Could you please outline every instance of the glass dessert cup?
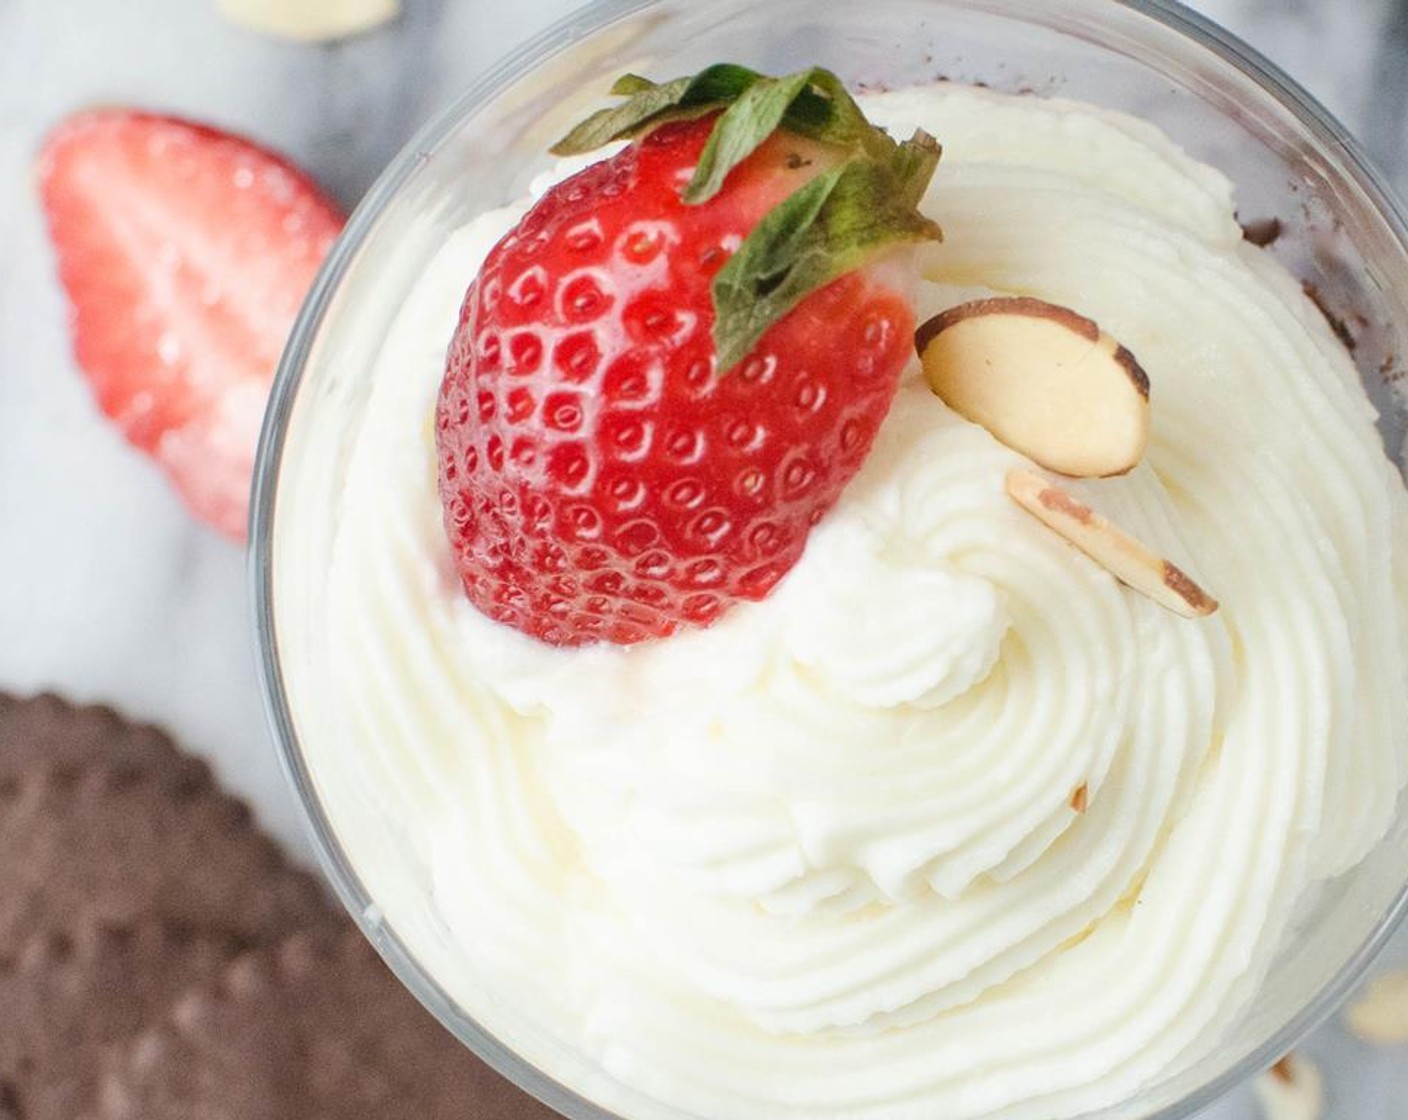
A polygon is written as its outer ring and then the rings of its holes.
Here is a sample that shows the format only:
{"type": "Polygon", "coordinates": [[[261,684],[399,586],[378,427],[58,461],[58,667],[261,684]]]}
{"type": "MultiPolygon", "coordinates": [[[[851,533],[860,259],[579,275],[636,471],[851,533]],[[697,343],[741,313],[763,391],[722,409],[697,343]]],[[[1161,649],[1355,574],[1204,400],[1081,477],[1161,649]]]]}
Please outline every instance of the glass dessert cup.
{"type": "MultiPolygon", "coordinates": [[[[1129,112],[1162,127],[1179,145],[1232,178],[1244,221],[1276,216],[1287,220],[1271,251],[1337,316],[1351,323],[1357,360],[1391,458],[1403,468],[1404,409],[1389,376],[1408,339],[1408,228],[1358,147],[1305,93],[1244,45],[1175,4],[1153,0],[889,0],[863,5],[817,0],[714,0],[709,4],[608,0],[560,23],[507,59],[413,141],[358,209],[303,309],[275,385],[260,451],[251,537],[255,598],[266,696],[281,753],[308,817],[322,862],[342,900],[406,985],[469,1047],[510,1079],[574,1120],[613,1116],[573,1090],[613,1101],[620,1117],[637,1116],[647,1098],[548,1037],[512,1008],[497,1008],[497,1033],[489,1032],[438,980],[451,973],[458,947],[425,922],[411,936],[388,916],[430,910],[430,873],[408,850],[393,819],[343,820],[299,736],[319,707],[339,703],[318,648],[335,501],[368,400],[373,359],[411,286],[450,232],[483,211],[517,198],[552,161],[545,151],[623,71],[669,78],[727,58],[778,74],[816,63],[836,70],[849,84],[894,87],[946,77],[1012,92],[1055,94],[1129,112]],[[383,852],[375,880],[360,874],[358,852],[383,852]],[[550,1054],[551,1062],[529,1063],[519,1053],[550,1054]],[[295,525],[301,546],[288,546],[295,525]]],[[[1154,1084],[1098,1117],[1187,1117],[1250,1073],[1271,1063],[1338,1004],[1382,947],[1408,903],[1408,815],[1400,810],[1389,833],[1357,868],[1325,884],[1301,915],[1254,1001],[1214,1053],[1154,1084]]],[[[650,1112],[687,1119],[692,1115],[651,1100],[650,1112]]]]}

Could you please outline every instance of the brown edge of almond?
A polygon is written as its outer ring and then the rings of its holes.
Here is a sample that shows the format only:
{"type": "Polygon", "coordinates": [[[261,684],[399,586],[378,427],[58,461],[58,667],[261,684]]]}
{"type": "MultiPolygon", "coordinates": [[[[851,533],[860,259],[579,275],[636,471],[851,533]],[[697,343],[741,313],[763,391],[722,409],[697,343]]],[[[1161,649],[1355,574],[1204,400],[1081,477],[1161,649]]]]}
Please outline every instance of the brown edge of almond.
{"type": "MultiPolygon", "coordinates": [[[[1094,511],[1076,498],[1058,487],[1046,483],[1043,478],[1044,488],[1037,493],[1036,500],[1044,507],[1054,513],[1061,514],[1082,525],[1093,525],[1095,518],[1094,511]]],[[[1009,494],[1012,492],[1009,484],[1009,494]]],[[[1009,474],[1009,480],[1013,477],[1009,474]]]]}
{"type": "MultiPolygon", "coordinates": [[[[961,322],[974,318],[1002,314],[1046,319],[1059,324],[1093,343],[1108,337],[1096,322],[1071,309],[1029,296],[1005,296],[984,298],[957,305],[929,318],[916,329],[914,339],[916,353],[922,358],[927,347],[939,334],[961,322]]],[[[1112,358],[1126,372],[1139,394],[1147,400],[1150,392],[1149,378],[1132,353],[1125,347],[1110,339],[1113,348],[1112,358]]]]}
{"type": "Polygon", "coordinates": [[[1137,392],[1147,401],[1150,395],[1150,382],[1147,374],[1132,353],[1122,345],[1117,345],[1113,358],[1115,362],[1121,366],[1129,377],[1137,392]]]}
{"type": "Polygon", "coordinates": [[[959,323],[972,318],[998,314],[1008,314],[1049,319],[1057,322],[1093,342],[1099,339],[1101,332],[1098,324],[1070,309],[1028,296],[1005,296],[984,298],[957,305],[935,315],[917,328],[915,334],[916,352],[921,356],[928,345],[939,333],[959,323]]]}
{"type": "Polygon", "coordinates": [[[1217,611],[1219,603],[1181,569],[1107,520],[1067,491],[1033,471],[1015,467],[1006,474],[1005,490],[1017,504],[1127,586],[1186,619],[1205,617],[1217,611]]]}
{"type": "Polygon", "coordinates": [[[1270,1075],[1285,1083],[1292,1083],[1295,1079],[1291,1055],[1287,1053],[1269,1068],[1270,1075]]]}
{"type": "Polygon", "coordinates": [[[1165,585],[1188,604],[1197,615],[1203,616],[1216,612],[1218,605],[1217,601],[1206,593],[1200,586],[1178,567],[1166,559],[1163,563],[1163,580],[1165,585]]]}

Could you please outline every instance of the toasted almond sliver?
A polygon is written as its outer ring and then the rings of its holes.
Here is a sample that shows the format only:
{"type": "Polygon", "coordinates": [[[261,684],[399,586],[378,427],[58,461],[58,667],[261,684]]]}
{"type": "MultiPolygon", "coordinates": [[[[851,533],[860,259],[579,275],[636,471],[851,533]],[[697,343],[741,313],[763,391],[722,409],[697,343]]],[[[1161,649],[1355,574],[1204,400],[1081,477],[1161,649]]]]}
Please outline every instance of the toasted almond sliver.
{"type": "Polygon", "coordinates": [[[1293,1053],[1287,1055],[1255,1079],[1253,1087],[1265,1120],[1320,1120],[1324,1107],[1323,1079],[1317,1067],[1305,1056],[1293,1053]]]}
{"type": "Polygon", "coordinates": [[[1149,380],[1133,355],[1092,321],[1072,310],[1029,297],[999,297],[962,304],[933,317],[918,329],[915,341],[930,388],[960,415],[987,428],[995,437],[1047,469],[1075,477],[1100,477],[1125,473],[1136,465],[1144,453],[1149,429],[1149,380]]]}
{"type": "Polygon", "coordinates": [[[1178,567],[1133,538],[1066,491],[1032,471],[1014,467],[1006,477],[1006,492],[1022,507],[1131,588],[1180,615],[1190,618],[1207,616],[1217,610],[1218,603],[1178,567]]]}
{"type": "Polygon", "coordinates": [[[338,39],[368,31],[395,18],[400,12],[400,0],[216,0],[217,9],[229,20],[256,32],[302,42],[318,42],[338,39]]]}
{"type": "Polygon", "coordinates": [[[1370,983],[1357,999],[1350,1003],[1345,1012],[1345,1021],[1351,1032],[1364,1041],[1379,1044],[1390,1045],[1408,1042],[1408,970],[1385,973],[1370,983]]]}

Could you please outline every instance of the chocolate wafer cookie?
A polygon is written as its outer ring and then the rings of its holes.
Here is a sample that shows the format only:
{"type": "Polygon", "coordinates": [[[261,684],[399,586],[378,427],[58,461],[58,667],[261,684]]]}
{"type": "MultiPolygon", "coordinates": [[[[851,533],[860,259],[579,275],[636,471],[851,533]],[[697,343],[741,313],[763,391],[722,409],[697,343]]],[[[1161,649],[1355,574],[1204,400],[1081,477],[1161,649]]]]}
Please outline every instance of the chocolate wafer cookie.
{"type": "Polygon", "coordinates": [[[183,773],[191,783],[209,785],[212,779],[202,761],[178,749],[165,734],[153,727],[128,722],[111,707],[100,705],[76,706],[49,692],[23,699],[0,692],[0,785],[12,784],[41,763],[76,771],[97,763],[119,768],[162,769],[170,774],[183,773]]]}
{"type": "Polygon", "coordinates": [[[206,765],[182,752],[158,731],[123,721],[106,708],[74,708],[52,697],[0,702],[0,957],[15,955],[26,940],[40,934],[73,930],[84,919],[127,925],[146,919],[240,939],[246,946],[274,944],[292,931],[336,920],[316,880],[288,864],[274,842],[256,830],[246,806],[217,789],[206,765]]]}
{"type": "Polygon", "coordinates": [[[558,1115],[509,1084],[457,1043],[395,980],[360,934],[351,929],[334,938],[297,934],[276,950],[256,951],[232,963],[217,982],[186,994],[163,1024],[110,1055],[100,1096],[102,1120],[343,1120],[355,1116],[386,1120],[548,1120],[558,1115]]]}
{"type": "Polygon", "coordinates": [[[0,963],[0,1120],[69,1120],[94,1114],[102,1051],[163,1020],[176,996],[194,984],[211,981],[228,962],[238,946],[233,940],[194,935],[148,922],[125,928],[85,922],[72,934],[43,934],[29,939],[15,956],[0,963]]]}

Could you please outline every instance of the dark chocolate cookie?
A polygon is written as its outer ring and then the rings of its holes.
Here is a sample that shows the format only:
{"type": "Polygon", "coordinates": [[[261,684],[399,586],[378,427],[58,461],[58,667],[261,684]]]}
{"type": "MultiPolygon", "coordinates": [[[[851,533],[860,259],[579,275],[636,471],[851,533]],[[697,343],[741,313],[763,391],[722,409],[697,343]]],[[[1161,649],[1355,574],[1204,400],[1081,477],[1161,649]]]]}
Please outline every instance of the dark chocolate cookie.
{"type": "Polygon", "coordinates": [[[186,754],[155,729],[126,722],[106,708],[75,708],[49,695],[29,700],[0,697],[0,957],[15,955],[26,941],[40,934],[71,933],[84,920],[121,926],[149,920],[218,936],[232,935],[247,946],[275,944],[292,931],[337,920],[316,880],[289,865],[274,842],[257,829],[246,806],[219,790],[204,763],[186,754]]]}
{"type": "Polygon", "coordinates": [[[235,941],[202,936],[152,923],[123,927],[84,922],[73,934],[43,934],[30,938],[15,955],[0,963],[0,1120],[69,1120],[94,1114],[102,1055],[107,1047],[131,1040],[139,1031],[163,1021],[176,997],[191,986],[214,979],[238,949],[235,941]]]}
{"type": "Polygon", "coordinates": [[[338,936],[298,934],[275,950],[255,951],[231,963],[216,982],[192,990],[178,1002],[166,1021],[110,1055],[100,1097],[102,1120],[346,1120],[350,1117],[404,1120],[548,1120],[557,1114],[514,1087],[470,1054],[404,990],[359,933],[350,927],[338,936]]]}

